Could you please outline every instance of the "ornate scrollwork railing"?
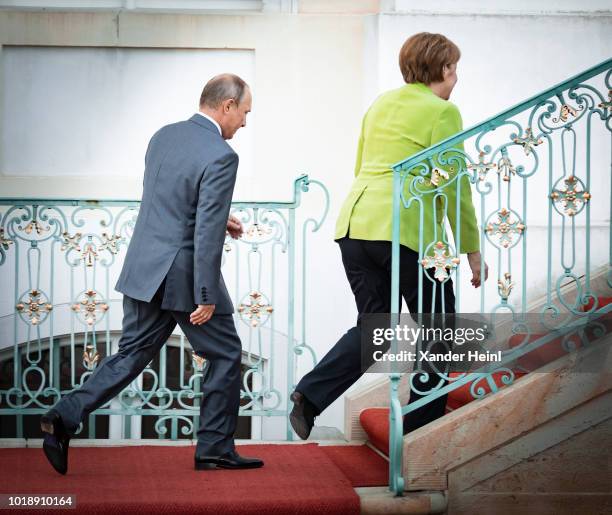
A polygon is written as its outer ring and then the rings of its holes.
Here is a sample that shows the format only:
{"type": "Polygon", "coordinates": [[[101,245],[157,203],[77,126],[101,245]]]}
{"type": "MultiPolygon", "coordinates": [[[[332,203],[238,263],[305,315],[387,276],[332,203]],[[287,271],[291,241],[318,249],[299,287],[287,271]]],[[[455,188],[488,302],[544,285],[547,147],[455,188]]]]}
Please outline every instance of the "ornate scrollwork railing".
{"type": "MultiPolygon", "coordinates": [[[[508,364],[550,341],[551,337],[535,339],[523,317],[530,309],[528,294],[539,284],[545,300],[537,315],[542,326],[551,329],[567,329],[562,344],[569,351],[577,346],[570,336],[574,321],[609,311],[612,306],[600,307],[591,283],[591,274],[594,267],[608,266],[607,285],[612,288],[612,247],[601,242],[612,241],[610,230],[610,198],[604,193],[610,186],[610,145],[612,130],[612,59],[589,69],[475,126],[465,130],[394,165],[392,300],[393,324],[397,323],[399,310],[399,285],[400,211],[411,207],[420,213],[420,267],[433,273],[419,273],[419,313],[430,313],[434,306],[423,306],[423,281],[430,281],[434,294],[443,295],[443,284],[452,279],[455,285],[457,312],[461,312],[462,293],[458,252],[461,235],[461,215],[458,201],[453,243],[445,233],[434,230],[434,241],[424,241],[424,211],[430,209],[438,217],[448,215],[450,192],[458,198],[466,184],[472,188],[480,225],[480,246],[483,277],[485,260],[489,262],[491,280],[481,287],[476,311],[492,320],[499,313],[506,313],[513,321],[512,334],[525,336],[519,346],[502,351],[504,359],[475,373],[458,374],[452,377],[440,371],[438,384],[425,392],[420,400],[401,407],[398,395],[399,373],[390,373],[390,489],[400,496],[405,487],[402,472],[402,416],[457,388],[470,383],[471,396],[478,399],[486,394],[485,383],[493,393],[499,388],[492,376],[496,373],[504,384],[511,384],[516,376],[508,364]],[[577,295],[571,301],[564,293],[571,282],[577,295]]],[[[416,374],[412,374],[410,384],[412,390],[419,391],[421,383],[415,385],[416,374]]],[[[573,333],[585,334],[578,325],[573,333]]]]}
{"type": "MultiPolygon", "coordinates": [[[[121,267],[120,259],[131,238],[139,207],[139,201],[58,199],[22,199],[0,198],[0,269],[3,287],[0,297],[4,310],[0,317],[0,416],[15,419],[16,437],[24,437],[24,417],[43,413],[56,403],[62,395],[79,386],[95,369],[101,358],[114,352],[121,327],[122,312],[119,297],[112,290],[121,267]]],[[[236,306],[235,319],[243,341],[243,380],[240,416],[279,417],[289,440],[293,435],[286,420],[297,367],[313,367],[316,357],[306,338],[306,260],[309,234],[318,230],[327,216],[329,196],[324,184],[303,175],[294,180],[293,200],[289,201],[233,202],[231,212],[242,220],[246,231],[241,240],[225,239],[223,264],[224,276],[236,306]],[[312,188],[322,191],[321,214],[317,219],[301,216],[302,196],[312,188]]],[[[188,342],[178,327],[168,343],[179,352],[171,363],[167,345],[134,381],[114,399],[93,413],[88,420],[88,437],[96,437],[96,416],[117,415],[123,437],[130,437],[134,416],[154,416],[154,432],[161,438],[195,435],[201,397],[200,382],[208,364],[192,352],[188,342]]]]}

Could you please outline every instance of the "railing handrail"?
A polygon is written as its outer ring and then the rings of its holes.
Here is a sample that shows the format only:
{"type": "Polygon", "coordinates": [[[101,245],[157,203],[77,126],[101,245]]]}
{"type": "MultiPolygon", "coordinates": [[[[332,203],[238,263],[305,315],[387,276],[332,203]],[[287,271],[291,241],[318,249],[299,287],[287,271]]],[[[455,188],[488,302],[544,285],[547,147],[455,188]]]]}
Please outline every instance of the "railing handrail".
{"type": "MultiPolygon", "coordinates": [[[[89,207],[94,208],[102,206],[109,207],[135,207],[140,206],[142,200],[130,199],[114,199],[70,198],[36,197],[0,197],[0,206],[30,206],[34,204],[40,204],[57,206],[78,207],[89,207]]],[[[288,208],[297,207],[295,201],[256,201],[232,200],[232,206],[279,207],[288,208]]]]}
{"type": "MultiPolygon", "coordinates": [[[[109,207],[138,207],[141,203],[141,199],[103,199],[76,197],[72,198],[60,197],[0,197],[0,206],[26,206],[43,204],[47,206],[58,206],[87,207],[94,208],[102,206],[109,207]]],[[[302,173],[293,182],[293,200],[272,201],[266,200],[232,200],[232,207],[236,208],[245,207],[290,209],[300,207],[301,193],[307,191],[311,181],[308,174],[302,173]]]]}
{"type": "Polygon", "coordinates": [[[498,127],[509,118],[524,111],[553,96],[558,95],[573,86],[583,81],[591,78],[606,70],[612,66],[612,57],[566,80],[535,95],[530,98],[511,107],[475,125],[437,143],[392,165],[392,169],[396,172],[400,172],[436,154],[450,146],[463,141],[472,136],[484,130],[492,130],[498,127]]]}

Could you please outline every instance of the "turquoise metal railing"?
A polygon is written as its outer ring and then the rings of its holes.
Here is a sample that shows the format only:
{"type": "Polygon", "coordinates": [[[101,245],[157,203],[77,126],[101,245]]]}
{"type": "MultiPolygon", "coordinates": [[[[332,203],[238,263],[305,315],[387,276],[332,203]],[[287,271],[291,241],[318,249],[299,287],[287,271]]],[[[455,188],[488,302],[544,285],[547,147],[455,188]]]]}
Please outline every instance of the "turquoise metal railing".
{"type": "MultiPolygon", "coordinates": [[[[112,353],[121,328],[121,303],[111,297],[120,268],[118,259],[129,243],[139,207],[139,201],[101,200],[0,198],[0,258],[2,285],[0,303],[4,312],[0,318],[0,363],[12,362],[13,385],[4,389],[0,386],[0,416],[16,418],[16,437],[24,436],[23,416],[43,414],[64,394],[81,384],[96,367],[101,357],[112,353]],[[61,372],[69,377],[68,383],[60,381],[61,372]]],[[[235,318],[243,341],[243,381],[240,416],[280,417],[288,440],[293,434],[287,420],[290,393],[293,389],[300,357],[308,360],[307,367],[315,365],[316,355],[307,342],[305,321],[308,233],[317,231],[327,216],[330,196],[322,183],[303,175],[294,180],[293,200],[284,202],[233,202],[231,212],[242,220],[246,232],[240,240],[225,239],[223,265],[225,279],[236,306],[235,318]],[[305,218],[299,211],[303,195],[313,187],[320,189],[319,216],[305,218]]],[[[96,415],[119,415],[122,419],[122,437],[130,438],[133,416],[156,416],[155,431],[160,438],[195,435],[199,410],[200,382],[207,363],[191,352],[187,341],[178,328],[171,339],[181,351],[174,370],[169,370],[168,346],[163,346],[156,369],[149,364],[142,374],[116,398],[90,415],[88,438],[96,437],[96,415]],[[169,385],[170,372],[178,377],[178,386],[169,385]]]]}
{"type": "MultiPolygon", "coordinates": [[[[417,401],[402,407],[398,396],[400,373],[390,373],[390,490],[400,496],[404,490],[402,416],[468,383],[473,399],[486,395],[485,384],[494,392],[499,390],[492,374],[502,372],[504,385],[513,383],[514,373],[508,365],[557,336],[530,339],[524,316],[529,310],[528,290],[539,286],[545,300],[538,319],[547,327],[560,330],[564,335],[563,343],[569,350],[573,346],[566,337],[580,328],[581,317],[590,318],[609,311],[612,306],[600,307],[591,286],[591,271],[594,266],[608,265],[607,284],[612,289],[612,236],[610,232],[612,201],[603,193],[610,187],[612,98],[612,59],[609,59],[501,113],[393,165],[394,175],[392,263],[392,328],[399,322],[400,303],[399,296],[400,210],[410,208],[418,210],[420,235],[424,234],[423,212],[441,208],[446,219],[449,191],[460,197],[462,177],[466,177],[475,193],[474,202],[480,223],[481,277],[487,259],[491,266],[489,282],[484,284],[474,302],[482,315],[493,317],[498,313],[507,313],[513,320],[512,332],[526,335],[520,346],[503,351],[503,360],[473,372],[451,376],[439,371],[437,386],[424,392],[414,381],[416,375],[410,375],[410,388],[424,396],[417,401]],[[573,302],[564,298],[562,286],[573,282],[577,295],[573,302]],[[593,212],[599,219],[595,225],[592,221],[593,212]]],[[[429,267],[438,272],[436,280],[423,272],[419,274],[419,313],[433,312],[433,306],[423,306],[423,281],[431,281],[434,293],[443,291],[443,283],[454,278],[458,314],[464,297],[457,257],[461,230],[461,213],[457,202],[454,245],[443,231],[432,241],[421,241],[418,249],[421,271],[429,267]]]]}

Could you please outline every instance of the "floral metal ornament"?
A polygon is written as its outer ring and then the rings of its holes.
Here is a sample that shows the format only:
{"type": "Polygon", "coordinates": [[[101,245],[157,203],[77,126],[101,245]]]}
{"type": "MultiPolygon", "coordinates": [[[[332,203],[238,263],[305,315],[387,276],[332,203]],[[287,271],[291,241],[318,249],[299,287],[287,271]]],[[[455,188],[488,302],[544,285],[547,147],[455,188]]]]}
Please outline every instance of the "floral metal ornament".
{"type": "Polygon", "coordinates": [[[206,362],[206,358],[203,357],[198,355],[194,352],[192,350],[192,360],[194,364],[195,369],[199,372],[201,372],[204,368],[206,362]]]}
{"type": "Polygon", "coordinates": [[[98,250],[102,251],[103,250],[107,250],[113,254],[118,254],[118,245],[123,239],[121,236],[115,235],[110,236],[106,233],[102,233],[103,242],[99,246],[98,250]]]}
{"type": "Polygon", "coordinates": [[[74,236],[70,236],[69,232],[62,232],[62,236],[64,240],[60,248],[61,251],[65,251],[67,249],[76,250],[74,251],[80,252],[81,248],[80,247],[79,242],[83,234],[77,232],[74,236]]]}
{"type": "Polygon", "coordinates": [[[253,291],[248,295],[249,303],[239,303],[237,310],[243,318],[247,319],[252,327],[257,327],[266,321],[273,311],[273,308],[265,297],[259,292],[253,291]]]}
{"type": "Polygon", "coordinates": [[[473,163],[467,165],[468,170],[473,170],[477,171],[480,181],[484,181],[488,172],[493,169],[497,166],[494,162],[485,163],[484,160],[485,152],[481,151],[479,154],[479,159],[478,163],[473,163]]]}
{"type": "Polygon", "coordinates": [[[556,123],[560,121],[565,122],[566,122],[570,116],[576,117],[577,112],[577,110],[566,104],[563,104],[560,110],[559,118],[554,118],[552,121],[556,123]]]}
{"type": "MultiPolygon", "coordinates": [[[[50,230],[50,227],[44,227],[35,219],[31,220],[28,224],[23,230],[28,235],[32,233],[32,232],[36,232],[36,234],[40,235],[44,232],[50,230]]],[[[22,229],[21,226],[18,228],[22,229]]]]}
{"type": "Polygon", "coordinates": [[[110,307],[103,301],[95,299],[99,294],[94,290],[91,289],[81,293],[82,296],[81,300],[71,306],[71,309],[76,313],[80,315],[81,320],[88,325],[92,326],[97,323],[110,307]],[[102,315],[98,318],[98,314],[102,315]]]}
{"type": "Polygon", "coordinates": [[[107,233],[102,233],[102,242],[98,247],[93,241],[90,235],[87,240],[82,249],[79,243],[83,235],[77,231],[73,237],[67,232],[62,232],[63,241],[60,250],[73,250],[81,253],[81,258],[87,267],[92,267],[99,256],[99,252],[107,250],[113,254],[118,254],[118,244],[123,241],[123,237],[116,235],[109,236],[107,233]]]}
{"type": "Polygon", "coordinates": [[[503,277],[503,280],[501,279],[498,280],[498,288],[500,297],[505,301],[507,300],[514,286],[514,282],[511,281],[511,274],[508,272],[506,272],[503,277]]]}
{"type": "Polygon", "coordinates": [[[522,146],[524,150],[525,155],[529,155],[532,151],[534,147],[540,145],[543,141],[539,138],[534,138],[531,127],[527,127],[525,131],[525,137],[517,137],[513,139],[514,143],[522,146]]]}
{"type": "Polygon", "coordinates": [[[581,180],[572,175],[565,179],[558,180],[550,195],[554,206],[560,214],[565,214],[571,217],[579,213],[590,199],[591,195],[586,189],[581,180]],[[557,209],[556,203],[563,205],[563,213],[557,209]],[[566,185],[560,189],[557,186],[561,180],[566,185]]]}
{"type": "Polygon", "coordinates": [[[598,107],[604,109],[604,111],[612,111],[612,88],[608,93],[608,100],[600,103],[599,102],[598,107]]]}
{"type": "Polygon", "coordinates": [[[271,233],[271,229],[262,227],[260,223],[255,222],[249,226],[249,228],[245,232],[247,236],[251,238],[254,237],[261,237],[271,233]]]}
{"type": "Polygon", "coordinates": [[[3,228],[0,228],[0,245],[4,250],[8,250],[10,245],[14,243],[11,239],[5,237],[5,232],[3,228]]]}
{"type": "Polygon", "coordinates": [[[92,241],[86,243],[83,249],[81,256],[87,267],[92,267],[94,263],[98,258],[98,254],[96,250],[96,246],[92,241]]]}
{"type": "Polygon", "coordinates": [[[507,155],[503,155],[500,160],[498,166],[498,173],[502,178],[503,181],[508,182],[510,181],[512,175],[516,175],[516,170],[512,163],[510,159],[507,155]]]}
{"type": "Polygon", "coordinates": [[[33,288],[32,290],[24,294],[16,307],[22,318],[32,325],[38,325],[44,321],[53,308],[53,305],[48,300],[45,294],[39,290],[33,288]],[[27,300],[24,298],[27,294],[27,300]]]}
{"type": "Polygon", "coordinates": [[[460,263],[460,259],[449,252],[448,247],[445,243],[439,241],[434,245],[433,256],[427,256],[421,260],[421,264],[425,269],[434,268],[434,278],[443,283],[449,276],[448,271],[456,267],[460,263]]]}
{"type": "Polygon", "coordinates": [[[498,243],[505,248],[513,246],[518,240],[522,234],[525,228],[525,226],[520,220],[518,216],[513,212],[505,208],[503,208],[496,213],[497,217],[497,220],[488,223],[485,230],[490,237],[496,234],[498,235],[498,243]]]}
{"type": "Polygon", "coordinates": [[[85,367],[89,370],[93,370],[97,364],[100,358],[99,353],[95,350],[93,345],[87,345],[84,350],[83,355],[83,360],[85,367]]]}
{"type": "Polygon", "coordinates": [[[448,172],[445,172],[447,171],[436,168],[435,167],[432,171],[430,182],[435,186],[439,186],[440,182],[441,179],[448,180],[449,176],[448,172]]]}

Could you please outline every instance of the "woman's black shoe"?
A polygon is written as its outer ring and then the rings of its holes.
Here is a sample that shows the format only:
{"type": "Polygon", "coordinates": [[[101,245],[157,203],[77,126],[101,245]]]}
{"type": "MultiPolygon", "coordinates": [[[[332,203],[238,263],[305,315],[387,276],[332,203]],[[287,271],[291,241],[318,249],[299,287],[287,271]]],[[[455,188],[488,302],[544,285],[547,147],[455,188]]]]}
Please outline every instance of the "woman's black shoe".
{"type": "Polygon", "coordinates": [[[290,423],[296,433],[302,440],[306,440],[309,436],[313,426],[314,426],[315,408],[303,394],[295,390],[290,397],[294,404],[294,406],[290,414],[290,423]]]}

